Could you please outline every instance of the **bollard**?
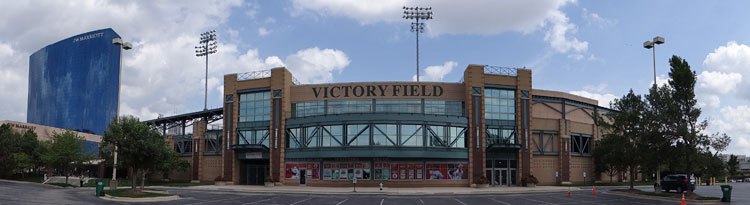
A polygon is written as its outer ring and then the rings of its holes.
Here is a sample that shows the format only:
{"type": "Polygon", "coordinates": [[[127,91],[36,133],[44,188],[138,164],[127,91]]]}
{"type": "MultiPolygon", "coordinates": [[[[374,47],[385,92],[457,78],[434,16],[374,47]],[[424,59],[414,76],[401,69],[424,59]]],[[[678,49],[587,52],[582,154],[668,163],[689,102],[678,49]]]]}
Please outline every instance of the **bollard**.
{"type": "Polygon", "coordinates": [[[383,183],[380,183],[379,186],[379,187],[382,192],[383,188],[383,183]]]}

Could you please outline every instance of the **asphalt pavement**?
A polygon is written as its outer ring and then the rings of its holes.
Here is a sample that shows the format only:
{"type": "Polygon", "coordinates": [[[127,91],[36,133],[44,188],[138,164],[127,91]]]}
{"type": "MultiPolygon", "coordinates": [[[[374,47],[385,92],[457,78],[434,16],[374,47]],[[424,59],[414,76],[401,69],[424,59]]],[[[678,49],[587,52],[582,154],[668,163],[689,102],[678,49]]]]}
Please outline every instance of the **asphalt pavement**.
{"type": "MultiPolygon", "coordinates": [[[[592,196],[590,190],[573,191],[571,197],[567,197],[566,192],[547,192],[468,195],[448,194],[418,195],[351,194],[318,194],[256,193],[220,190],[200,190],[180,188],[165,188],[169,193],[179,195],[181,200],[153,203],[129,203],[133,204],[178,204],[182,205],[191,204],[275,204],[294,205],[317,204],[355,205],[416,204],[443,205],[498,204],[502,205],[515,204],[541,204],[546,205],[563,204],[675,204],[680,202],[646,199],[618,195],[607,193],[609,188],[597,188],[597,194],[592,196]]],[[[94,188],[59,188],[54,186],[28,183],[0,181],[0,204],[129,204],[121,202],[107,201],[94,196],[94,188]]]]}

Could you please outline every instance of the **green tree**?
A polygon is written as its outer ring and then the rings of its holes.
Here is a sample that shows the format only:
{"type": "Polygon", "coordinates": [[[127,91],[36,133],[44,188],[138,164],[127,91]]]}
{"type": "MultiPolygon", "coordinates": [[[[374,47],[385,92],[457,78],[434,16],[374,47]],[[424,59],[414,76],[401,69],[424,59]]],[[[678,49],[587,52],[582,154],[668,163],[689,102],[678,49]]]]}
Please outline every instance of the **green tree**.
{"type": "Polygon", "coordinates": [[[620,173],[625,171],[627,167],[623,157],[627,154],[624,149],[622,145],[627,143],[626,139],[620,135],[605,135],[602,139],[596,142],[596,145],[593,150],[593,156],[595,164],[596,173],[603,173],[607,174],[610,178],[610,183],[612,182],[612,178],[620,173]]]}
{"type": "Polygon", "coordinates": [[[3,166],[0,166],[0,177],[7,177],[11,176],[14,172],[16,167],[16,163],[14,155],[18,149],[17,144],[19,140],[20,136],[15,132],[12,129],[9,124],[0,125],[0,163],[3,166]]]}
{"type": "Polygon", "coordinates": [[[609,129],[611,135],[623,138],[620,143],[621,154],[622,160],[618,162],[620,166],[627,167],[630,177],[630,189],[634,189],[634,179],[636,175],[637,169],[641,161],[641,153],[642,149],[639,142],[643,139],[644,127],[642,123],[645,106],[641,96],[635,94],[632,90],[620,99],[615,99],[610,108],[617,110],[613,112],[609,112],[605,114],[609,122],[604,124],[605,129],[609,129]]]}
{"type": "Polygon", "coordinates": [[[673,132],[677,146],[676,147],[681,153],[682,160],[685,162],[684,172],[690,176],[694,174],[696,166],[695,164],[699,162],[699,154],[706,152],[711,148],[717,151],[723,151],[732,139],[725,134],[718,134],[708,135],[703,132],[708,127],[708,121],[699,121],[701,110],[697,105],[694,89],[697,78],[695,72],[692,71],[687,61],[677,56],[673,56],[670,60],[669,84],[671,87],[671,98],[675,108],[675,115],[668,115],[675,118],[675,128],[673,132]]]}
{"type": "Polygon", "coordinates": [[[84,152],[84,139],[78,136],[77,133],[67,129],[64,133],[54,133],[52,137],[51,141],[45,142],[46,149],[41,157],[45,164],[63,171],[66,177],[66,183],[67,183],[72,169],[83,164],[83,163],[95,158],[92,154],[84,152]]]}
{"type": "Polygon", "coordinates": [[[737,173],[739,169],[739,162],[737,156],[733,155],[730,155],[729,160],[728,160],[726,165],[728,174],[730,178],[734,178],[737,177],[737,173]]]}
{"type": "MultiPolygon", "coordinates": [[[[170,148],[164,137],[160,135],[159,131],[139,121],[138,118],[130,116],[116,118],[109,126],[105,132],[102,141],[102,145],[107,147],[113,147],[117,146],[118,158],[118,162],[119,166],[130,167],[133,171],[131,192],[138,193],[142,191],[146,173],[150,171],[168,171],[174,169],[184,169],[188,166],[186,161],[180,159],[176,152],[170,148]],[[141,176],[141,190],[137,186],[137,178],[141,176]]],[[[108,160],[112,158],[110,148],[102,152],[104,158],[108,160]]]]}
{"type": "Polygon", "coordinates": [[[671,146],[675,139],[672,131],[675,129],[676,121],[676,106],[673,102],[669,85],[660,86],[654,85],[645,97],[645,108],[642,120],[646,137],[640,141],[643,153],[641,155],[642,163],[641,169],[646,173],[655,172],[656,176],[655,182],[658,186],[654,191],[660,192],[661,169],[664,164],[663,162],[672,150],[671,146]]]}
{"type": "Polygon", "coordinates": [[[0,127],[0,164],[4,165],[0,167],[0,177],[7,177],[13,174],[19,174],[20,172],[22,179],[27,171],[33,170],[42,165],[40,157],[41,151],[41,147],[36,135],[33,131],[26,131],[23,135],[11,129],[10,125],[5,124],[0,127]]]}

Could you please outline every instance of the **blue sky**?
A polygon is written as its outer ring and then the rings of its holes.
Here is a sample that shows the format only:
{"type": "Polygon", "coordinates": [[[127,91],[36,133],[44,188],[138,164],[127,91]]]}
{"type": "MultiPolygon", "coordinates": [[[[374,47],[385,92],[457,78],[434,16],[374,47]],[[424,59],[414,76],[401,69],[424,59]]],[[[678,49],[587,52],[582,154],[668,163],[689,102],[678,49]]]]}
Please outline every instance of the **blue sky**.
{"type": "Polygon", "coordinates": [[[201,32],[214,29],[219,33],[219,53],[211,56],[209,75],[209,108],[221,105],[222,75],[287,66],[302,82],[313,83],[372,81],[411,81],[415,74],[415,34],[409,31],[409,21],[401,18],[402,6],[432,6],[435,18],[426,22],[427,30],[420,37],[422,80],[458,82],[467,64],[482,64],[512,67],[526,67],[532,70],[534,88],[562,91],[597,99],[602,106],[631,89],[640,94],[645,93],[653,79],[652,51],[642,47],[643,42],[657,36],[665,36],[666,44],[657,45],[656,60],[657,82],[662,83],[669,69],[667,60],[674,54],[686,59],[699,76],[696,91],[706,119],[712,123],[707,132],[725,132],[734,138],[729,153],[750,154],[750,90],[750,24],[749,1],[494,1],[486,0],[452,1],[445,0],[423,1],[386,0],[378,1],[312,0],[269,1],[127,1],[84,0],[80,1],[12,1],[0,16],[0,91],[8,103],[0,107],[0,119],[25,121],[29,55],[44,46],[73,35],[110,26],[135,47],[126,52],[123,63],[122,112],[150,120],[159,114],[170,115],[203,109],[204,59],[195,57],[193,51],[201,32]]]}

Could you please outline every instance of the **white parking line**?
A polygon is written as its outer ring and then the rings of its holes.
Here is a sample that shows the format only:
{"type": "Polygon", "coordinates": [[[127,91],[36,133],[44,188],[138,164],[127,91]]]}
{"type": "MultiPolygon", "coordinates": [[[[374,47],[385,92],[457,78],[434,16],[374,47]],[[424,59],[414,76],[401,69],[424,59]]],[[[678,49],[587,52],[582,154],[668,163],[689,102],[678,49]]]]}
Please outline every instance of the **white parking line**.
{"type": "Polygon", "coordinates": [[[551,204],[551,205],[555,203],[551,203],[543,201],[537,200],[526,198],[526,200],[527,200],[539,203],[546,204],[551,204]]]}
{"type": "Polygon", "coordinates": [[[506,205],[511,205],[511,204],[501,201],[498,200],[493,198],[488,198],[496,202],[506,205]]]}
{"type": "Polygon", "coordinates": [[[380,205],[382,205],[384,201],[384,199],[385,198],[381,199],[380,205]]]}
{"type": "Polygon", "coordinates": [[[420,199],[418,200],[422,203],[420,204],[425,204],[422,199],[420,199]]]}
{"type": "Polygon", "coordinates": [[[467,205],[467,204],[455,198],[453,199],[463,205],[467,205]]]}
{"type": "Polygon", "coordinates": [[[348,199],[349,198],[345,199],[337,203],[336,205],[339,205],[348,200],[348,199]]]}
{"type": "Polygon", "coordinates": [[[252,202],[244,203],[243,205],[255,204],[256,203],[267,201],[275,198],[273,197],[266,199],[252,202]]]}
{"type": "Polygon", "coordinates": [[[295,202],[289,205],[295,205],[302,202],[312,199],[313,198],[309,198],[295,202]]]}
{"type": "MultiPolygon", "coordinates": [[[[244,196],[240,197],[236,197],[224,199],[209,201],[204,201],[196,203],[190,203],[193,205],[209,203],[213,203],[218,202],[232,200],[246,197],[244,196]]],[[[189,203],[188,205],[190,205],[189,203]]]]}

